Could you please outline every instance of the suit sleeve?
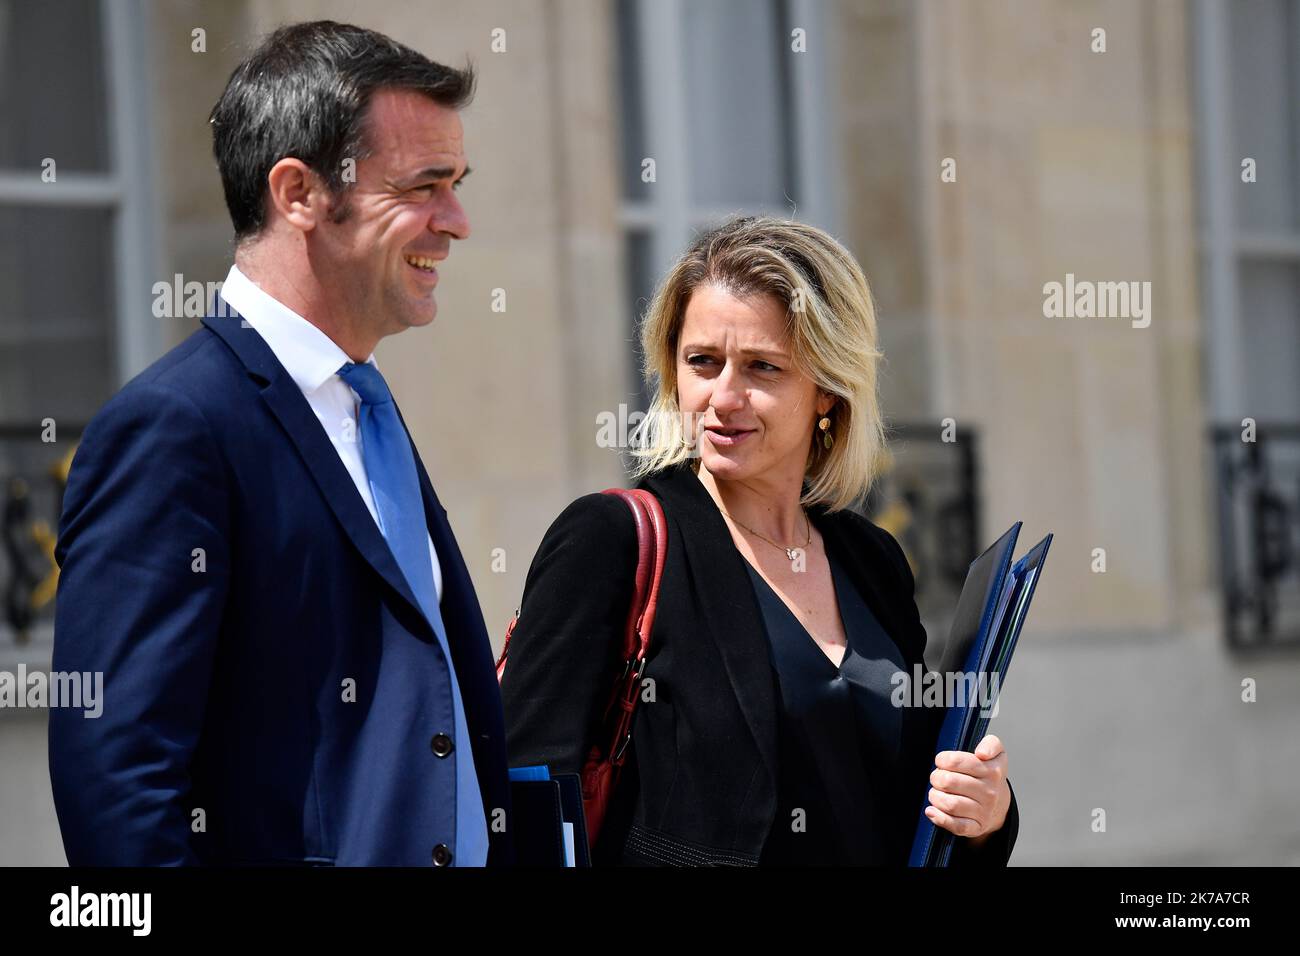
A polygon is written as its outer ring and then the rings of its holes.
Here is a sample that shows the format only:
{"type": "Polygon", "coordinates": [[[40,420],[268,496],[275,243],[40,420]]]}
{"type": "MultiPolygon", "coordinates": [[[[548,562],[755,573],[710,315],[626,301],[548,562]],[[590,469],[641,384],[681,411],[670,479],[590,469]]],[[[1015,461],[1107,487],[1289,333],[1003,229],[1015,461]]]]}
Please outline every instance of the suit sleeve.
{"type": "MultiPolygon", "coordinates": [[[[1018,810],[1015,796],[1008,776],[1007,783],[1012,797],[1003,826],[989,834],[987,841],[978,848],[973,848],[967,837],[955,836],[949,866],[959,868],[999,867],[1007,865],[1018,834],[1018,810]]],[[[915,580],[905,554],[895,538],[883,529],[879,529],[879,533],[895,556],[895,561],[903,581],[912,626],[921,633],[921,651],[925,644],[925,633],[915,601],[915,580]]],[[[941,717],[937,713],[934,729],[934,740],[938,735],[941,717]]],[[[932,766],[935,754],[931,753],[926,764],[926,774],[932,766]]],[[[928,792],[929,785],[927,780],[922,792],[928,792]]]]}
{"type": "Polygon", "coordinates": [[[120,392],[91,423],[74,458],[65,495],[56,554],[61,570],[57,594],[53,664],[55,671],[103,673],[103,700],[98,717],[70,709],[51,709],[49,744],[51,786],[70,865],[173,865],[197,863],[190,841],[190,764],[201,731],[229,579],[229,511],[226,466],[203,415],[187,396],[162,386],[141,384],[120,392]]]}
{"type": "Polygon", "coordinates": [[[627,505],[615,496],[593,494],[577,499],[555,520],[541,544],[528,573],[519,617],[513,631],[502,686],[510,767],[546,764],[556,773],[580,772],[590,749],[604,725],[603,715],[614,680],[622,667],[622,640],[634,587],[637,553],[635,522],[627,505]]]}

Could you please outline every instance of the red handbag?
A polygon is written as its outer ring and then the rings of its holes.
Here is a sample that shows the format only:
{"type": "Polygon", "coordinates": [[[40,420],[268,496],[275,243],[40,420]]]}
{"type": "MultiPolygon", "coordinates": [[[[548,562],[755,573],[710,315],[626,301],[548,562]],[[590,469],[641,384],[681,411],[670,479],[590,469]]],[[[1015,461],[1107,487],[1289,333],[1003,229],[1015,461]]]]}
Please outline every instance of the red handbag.
{"type": "MultiPolygon", "coordinates": [[[[640,683],[648,653],[667,547],[667,527],[662,507],[653,494],[644,490],[610,488],[601,493],[621,497],[633,513],[637,531],[638,553],[634,593],[627,617],[624,639],[624,669],[614,683],[603,717],[607,737],[592,746],[581,773],[584,812],[589,845],[595,846],[631,740],[632,721],[640,694],[640,683]]],[[[507,628],[505,644],[496,666],[498,681],[503,677],[512,633],[519,618],[516,614],[507,628]]]]}

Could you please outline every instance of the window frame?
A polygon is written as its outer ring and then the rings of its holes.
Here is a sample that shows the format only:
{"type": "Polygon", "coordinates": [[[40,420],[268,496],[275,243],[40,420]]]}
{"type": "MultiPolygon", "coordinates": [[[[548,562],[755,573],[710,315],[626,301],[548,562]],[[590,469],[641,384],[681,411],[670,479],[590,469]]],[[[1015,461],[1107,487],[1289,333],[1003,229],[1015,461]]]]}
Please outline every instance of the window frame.
{"type": "MultiPolygon", "coordinates": [[[[0,205],[111,211],[112,221],[109,253],[114,284],[113,315],[106,331],[114,346],[114,390],[149,365],[161,352],[166,339],[165,327],[152,313],[152,286],[156,272],[158,205],[153,147],[152,96],[146,66],[152,53],[150,21],[142,0],[98,0],[105,70],[108,170],[101,172],[59,171],[55,185],[41,181],[41,169],[0,168],[0,205]]],[[[6,622],[0,619],[0,668],[12,670],[20,663],[29,667],[48,668],[52,646],[53,619],[35,621],[27,644],[16,644],[6,622]]],[[[12,423],[31,427],[34,438],[39,432],[40,422],[12,423]]]]}
{"type": "MultiPolygon", "coordinates": [[[[1198,135],[1195,149],[1198,160],[1201,222],[1199,232],[1205,322],[1209,419],[1213,425],[1240,425],[1242,418],[1251,415],[1246,385],[1248,378],[1243,347],[1245,331],[1242,315],[1241,287],[1243,266],[1256,263],[1277,263],[1300,268],[1300,219],[1285,231],[1263,230],[1240,224],[1234,187],[1240,175],[1241,149],[1232,126],[1232,87],[1233,79],[1229,15],[1232,6],[1225,0],[1196,0],[1193,10],[1195,94],[1198,135]]],[[[1300,24],[1300,5],[1291,0],[1296,21],[1300,24]]],[[[1295,159],[1300,160],[1300,144],[1292,143],[1295,159]]],[[[1300,36],[1290,40],[1300,48],[1300,36]]]]}
{"type": "MultiPolygon", "coordinates": [[[[683,31],[685,0],[630,0],[636,22],[636,62],[643,98],[644,133],[659,167],[684,171],[658,180],[648,199],[620,198],[619,220],[626,244],[632,233],[645,233],[650,239],[650,275],[663,276],[697,228],[735,212],[733,205],[710,205],[693,202],[686,138],[687,122],[683,31]],[[655,95],[644,95],[644,90],[655,90],[655,95]]],[[[796,208],[749,204],[745,211],[795,218],[837,233],[837,180],[835,158],[839,153],[833,100],[828,94],[828,76],[832,74],[833,45],[826,30],[824,8],[813,0],[775,0],[781,31],[797,26],[807,30],[809,52],[790,57],[790,68],[783,75],[790,112],[783,134],[793,165],[793,181],[801,201],[796,208]]],[[[640,158],[623,156],[621,162],[639,164],[640,158]]]]}
{"type": "Polygon", "coordinates": [[[56,184],[42,182],[39,169],[0,169],[0,205],[108,210],[112,213],[111,257],[114,280],[113,321],[109,329],[115,346],[114,378],[119,386],[141,371],[159,355],[165,338],[163,326],[152,315],[151,292],[156,266],[157,203],[152,130],[151,91],[145,67],[150,55],[149,22],[140,0],[98,0],[104,50],[108,152],[107,172],[59,172],[56,184]]]}

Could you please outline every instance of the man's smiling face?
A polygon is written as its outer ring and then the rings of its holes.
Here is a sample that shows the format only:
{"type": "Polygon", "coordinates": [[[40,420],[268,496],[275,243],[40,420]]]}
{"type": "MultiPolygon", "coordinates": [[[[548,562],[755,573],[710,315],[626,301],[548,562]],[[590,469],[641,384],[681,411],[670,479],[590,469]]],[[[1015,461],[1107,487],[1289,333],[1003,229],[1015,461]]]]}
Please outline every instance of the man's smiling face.
{"type": "Polygon", "coordinates": [[[468,170],[464,154],[462,126],[458,112],[412,90],[381,89],[372,96],[367,113],[367,141],[371,155],[356,162],[356,182],[343,198],[343,206],[332,221],[322,223],[318,242],[308,244],[314,272],[333,300],[342,303],[353,320],[374,330],[380,337],[433,322],[437,309],[434,292],[439,277],[435,265],[449,255],[452,238],[467,239],[470,224],[455,192],[468,170]]]}

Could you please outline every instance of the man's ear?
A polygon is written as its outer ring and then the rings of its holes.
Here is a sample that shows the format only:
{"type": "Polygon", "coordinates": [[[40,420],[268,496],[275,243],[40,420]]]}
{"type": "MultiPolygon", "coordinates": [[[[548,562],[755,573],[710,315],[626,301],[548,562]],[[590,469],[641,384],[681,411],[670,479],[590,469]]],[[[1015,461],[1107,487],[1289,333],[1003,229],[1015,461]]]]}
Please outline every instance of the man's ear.
{"type": "Polygon", "coordinates": [[[310,231],[327,217],[329,210],[329,197],[323,182],[308,165],[295,157],[284,157],[275,164],[268,174],[268,200],[279,215],[295,228],[304,232],[310,231]]]}

